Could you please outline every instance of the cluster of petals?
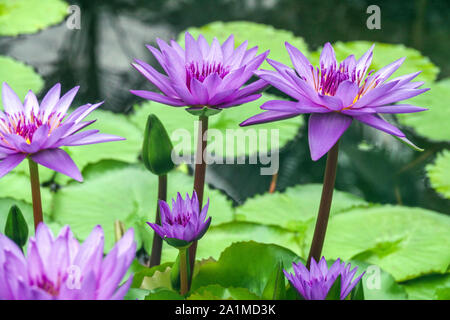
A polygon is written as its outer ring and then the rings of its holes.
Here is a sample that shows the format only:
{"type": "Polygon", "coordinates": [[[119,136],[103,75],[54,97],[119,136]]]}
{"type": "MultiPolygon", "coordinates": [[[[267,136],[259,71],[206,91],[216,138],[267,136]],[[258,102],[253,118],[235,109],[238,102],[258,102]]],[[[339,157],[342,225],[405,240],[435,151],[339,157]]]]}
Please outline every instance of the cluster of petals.
{"type": "Polygon", "coordinates": [[[401,101],[419,95],[429,89],[419,89],[424,82],[411,82],[420,72],[404,75],[388,80],[391,76],[401,65],[405,59],[401,58],[375,72],[368,72],[373,56],[373,46],[357,60],[352,54],[338,64],[334,50],[330,43],[326,43],[320,55],[320,67],[313,67],[307,58],[295,47],[286,42],[286,47],[295,70],[270,58],[266,61],[276,70],[260,70],[255,72],[258,76],[289,96],[296,101],[272,100],[265,103],[260,107],[266,112],[256,115],[244,121],[241,126],[249,125],[286,119],[301,114],[310,114],[308,132],[309,143],[312,159],[316,161],[326,154],[348,128],[354,119],[362,123],[395,136],[409,144],[404,133],[396,127],[383,119],[382,114],[409,113],[423,111],[428,109],[408,104],[395,104],[401,101]]]}
{"type": "Polygon", "coordinates": [[[264,80],[257,80],[244,86],[267,57],[268,51],[257,56],[258,47],[248,48],[247,40],[235,48],[234,38],[232,34],[222,45],[215,37],[210,45],[201,34],[196,41],[188,31],[185,35],[185,50],[174,40],[169,43],[157,38],[158,49],[152,46],[147,46],[166,74],[159,72],[151,66],[143,61],[136,59],[132,65],[162,92],[158,93],[144,90],[131,90],[130,92],[142,98],[177,107],[188,106],[195,108],[211,107],[219,109],[235,106],[258,99],[261,95],[257,93],[268,85],[264,80]]]}
{"type": "Polygon", "coordinates": [[[26,158],[29,157],[35,162],[66,175],[78,181],[82,181],[82,175],[70,156],[60,147],[69,146],[78,146],[113,141],[124,140],[124,138],[112,135],[100,133],[96,129],[80,131],[94,122],[96,120],[82,121],[93,111],[103,103],[83,105],[68,114],[69,108],[77,93],[79,87],[75,87],[61,97],[61,87],[59,83],[52,87],[39,103],[34,93],[30,90],[26,96],[23,103],[6,82],[2,84],[2,99],[4,111],[0,111],[0,178],[12,170],[26,158]]]}
{"type": "Polygon", "coordinates": [[[132,279],[131,275],[120,287],[121,282],[126,274],[135,256],[136,244],[134,240],[134,233],[132,229],[128,230],[125,234],[115,245],[105,258],[103,254],[104,250],[104,234],[101,226],[96,226],[86,240],[81,244],[76,240],[68,226],[63,227],[56,239],[45,223],[40,223],[37,229],[35,237],[30,237],[26,257],[16,244],[4,235],[0,234],[0,300],[110,300],[123,299],[129,289],[132,279]]]}
{"type": "Polygon", "coordinates": [[[336,260],[330,268],[328,268],[326,260],[322,257],[318,264],[312,257],[311,262],[310,271],[301,263],[293,263],[294,274],[291,274],[284,270],[284,274],[290,282],[306,300],[325,300],[331,288],[338,277],[341,276],[341,282],[340,299],[344,300],[360,280],[364,274],[364,272],[354,279],[357,271],[357,267],[351,270],[351,265],[341,261],[340,259],[336,260]]]}

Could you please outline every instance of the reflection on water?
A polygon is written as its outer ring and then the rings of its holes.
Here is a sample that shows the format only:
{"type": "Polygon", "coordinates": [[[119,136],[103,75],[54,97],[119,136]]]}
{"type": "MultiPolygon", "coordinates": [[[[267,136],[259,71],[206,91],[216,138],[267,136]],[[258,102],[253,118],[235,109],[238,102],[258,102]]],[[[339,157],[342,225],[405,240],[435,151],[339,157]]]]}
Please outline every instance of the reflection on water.
{"type": "MultiPolygon", "coordinates": [[[[143,45],[155,42],[156,37],[173,38],[181,31],[191,26],[200,26],[213,21],[248,20],[272,25],[277,28],[292,30],[295,35],[303,37],[313,50],[329,41],[365,40],[404,44],[419,50],[441,68],[440,78],[450,76],[448,34],[450,30],[448,16],[450,5],[449,1],[436,1],[418,0],[413,1],[311,0],[92,0],[68,1],[81,7],[81,30],[69,30],[64,23],[34,35],[0,39],[0,54],[6,54],[33,65],[46,80],[46,91],[54,82],[62,82],[65,90],[80,83],[79,101],[91,101],[106,100],[104,108],[119,112],[128,112],[139,99],[128,92],[130,88],[155,90],[130,65],[133,58],[140,58],[150,62],[154,61],[143,45]],[[381,30],[367,30],[366,25],[366,7],[375,3],[381,7],[381,30]]],[[[424,165],[430,162],[444,146],[430,143],[414,136],[416,142],[427,149],[426,153],[414,153],[400,144],[395,152],[384,147],[398,143],[390,138],[355,125],[343,139],[337,187],[364,196],[368,201],[422,206],[449,213],[449,203],[439,198],[427,185],[424,174],[424,165]],[[372,144],[377,140],[377,145],[364,152],[357,148],[364,139],[372,144]]],[[[314,163],[310,160],[304,127],[297,139],[284,149],[281,155],[281,168],[278,187],[282,189],[297,183],[320,182],[324,162],[314,163]]],[[[217,187],[224,188],[237,203],[254,194],[267,191],[271,178],[258,176],[259,169],[253,166],[212,166],[208,180],[217,187]]]]}

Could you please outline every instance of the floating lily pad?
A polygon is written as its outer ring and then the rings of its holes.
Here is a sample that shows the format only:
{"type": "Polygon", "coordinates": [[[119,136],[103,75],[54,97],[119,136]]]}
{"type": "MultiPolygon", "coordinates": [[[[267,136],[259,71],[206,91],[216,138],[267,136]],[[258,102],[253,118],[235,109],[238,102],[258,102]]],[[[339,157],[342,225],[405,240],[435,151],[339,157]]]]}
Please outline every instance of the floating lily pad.
{"type": "MultiPolygon", "coordinates": [[[[262,143],[269,150],[278,149],[278,145],[271,145],[271,138],[275,137],[275,133],[271,130],[279,130],[279,148],[283,147],[287,142],[293,139],[298,132],[299,127],[303,124],[303,117],[297,117],[273,123],[262,124],[240,129],[239,124],[243,121],[258,113],[263,112],[258,108],[266,101],[279,98],[269,94],[264,93],[260,99],[240,106],[227,109],[209,118],[209,138],[208,143],[212,154],[213,150],[217,156],[233,159],[234,157],[246,155],[253,155],[260,149],[259,144],[262,143]],[[266,137],[267,143],[260,142],[266,137]],[[234,142],[234,148],[228,147],[234,142]],[[229,132],[227,138],[227,130],[231,130],[229,132]],[[243,141],[239,143],[241,136],[243,141]]],[[[180,108],[176,108],[153,102],[148,102],[140,106],[135,106],[135,113],[129,117],[143,133],[147,117],[151,113],[156,114],[163,124],[172,140],[176,152],[183,151],[184,155],[193,154],[196,148],[196,140],[198,124],[197,118],[180,108]]]]}
{"type": "Polygon", "coordinates": [[[408,281],[401,284],[406,290],[410,300],[435,300],[439,298],[439,292],[443,289],[450,289],[450,274],[439,274],[429,275],[408,281]]]}
{"type": "MultiPolygon", "coordinates": [[[[355,41],[351,42],[337,42],[333,44],[338,62],[343,60],[349,55],[354,54],[356,59],[363,55],[374,43],[375,45],[372,63],[369,70],[378,70],[387,65],[403,57],[407,57],[402,66],[390,77],[392,78],[406,74],[422,71],[422,73],[417,77],[418,81],[424,81],[428,82],[426,85],[435,80],[439,72],[439,68],[431,62],[429,58],[423,55],[417,50],[406,47],[402,44],[393,44],[363,41],[355,41]]],[[[311,63],[316,66],[319,64],[320,53],[323,47],[311,54],[311,63]]]]}
{"type": "Polygon", "coordinates": [[[448,106],[448,101],[450,101],[450,78],[445,79],[434,83],[427,83],[426,86],[430,87],[430,91],[408,100],[408,103],[419,106],[429,108],[429,110],[422,112],[410,114],[398,114],[397,117],[400,123],[404,125],[412,128],[419,134],[429,139],[436,141],[449,141],[450,137],[450,127],[448,124],[448,119],[450,119],[450,109],[448,106]]]}
{"type": "Polygon", "coordinates": [[[440,154],[439,154],[434,163],[427,165],[426,169],[428,177],[430,180],[432,186],[438,193],[442,194],[445,198],[450,199],[450,150],[445,150],[440,154]]]}
{"type": "MultiPolygon", "coordinates": [[[[258,46],[258,54],[270,49],[270,58],[291,66],[291,62],[285,46],[286,41],[299,49],[307,56],[308,54],[308,48],[306,43],[301,37],[297,37],[291,32],[286,30],[276,29],[269,25],[260,24],[252,22],[243,21],[223,22],[218,21],[203,26],[199,28],[192,27],[187,30],[196,38],[201,34],[206,38],[210,44],[215,36],[221,44],[233,33],[236,47],[246,40],[249,41],[248,48],[258,46]]],[[[184,46],[184,31],[178,36],[178,41],[184,46]]],[[[272,70],[272,67],[265,61],[260,68],[264,69],[268,69],[272,70]]]]}
{"type": "MultiPolygon", "coordinates": [[[[36,93],[37,93],[43,88],[44,82],[42,78],[33,70],[33,68],[21,62],[15,60],[9,57],[4,56],[0,56],[0,76],[1,82],[7,82],[10,86],[17,94],[22,100],[22,101],[29,90],[31,90],[36,93]]],[[[2,101],[1,94],[0,97],[0,106],[3,106],[2,101]]],[[[0,20],[1,18],[1,8],[2,4],[0,2],[0,20]]],[[[0,30],[3,30],[3,28],[0,21],[0,30]]]]}
{"type": "Polygon", "coordinates": [[[34,33],[47,27],[58,23],[62,21],[66,15],[68,10],[68,5],[66,2],[59,0],[4,0],[0,2],[0,35],[13,36],[20,34],[27,34],[34,33]]]}
{"type": "MultiPolygon", "coordinates": [[[[450,242],[450,217],[424,209],[396,206],[379,206],[368,208],[359,208],[334,216],[329,222],[323,253],[325,257],[335,259],[340,258],[344,260],[355,259],[377,265],[394,276],[397,281],[404,281],[428,274],[445,272],[448,268],[450,263],[450,252],[447,247],[450,242]]],[[[307,238],[312,239],[312,229],[307,238]]],[[[305,243],[305,247],[309,248],[309,243],[305,243]]]]}
{"type": "Polygon", "coordinates": [[[297,262],[301,260],[295,253],[285,248],[272,244],[264,244],[251,241],[235,243],[222,252],[218,261],[204,264],[200,269],[198,275],[193,279],[192,290],[194,291],[204,286],[215,284],[225,287],[235,287],[246,288],[254,294],[261,296],[266,285],[277,263],[281,261],[287,270],[291,270],[292,262],[297,262]]]}
{"type": "MultiPolygon", "coordinates": [[[[262,195],[258,195],[248,200],[242,205],[236,208],[236,219],[242,221],[249,221],[269,225],[276,225],[294,232],[304,234],[307,228],[313,224],[316,218],[322,190],[322,185],[318,184],[307,184],[288,188],[283,192],[266,193],[262,195]]],[[[333,196],[333,201],[331,209],[331,215],[356,207],[367,206],[369,204],[362,199],[349,193],[335,190],[333,196]]]]}
{"type": "MultiPolygon", "coordinates": [[[[32,204],[31,188],[30,183],[29,177],[24,174],[11,172],[0,179],[0,196],[17,200],[23,201],[29,204],[32,204]]],[[[50,188],[41,187],[41,192],[42,206],[44,213],[50,213],[51,207],[52,198],[52,194],[49,189],[50,188]]]]}
{"type": "Polygon", "coordinates": [[[209,285],[199,288],[188,297],[188,300],[260,300],[260,297],[250,292],[247,288],[223,287],[219,285],[209,285]]]}
{"type": "MultiPolygon", "coordinates": [[[[296,233],[274,226],[269,226],[246,222],[230,222],[211,227],[209,229],[204,236],[198,243],[196,259],[206,259],[210,257],[217,260],[224,249],[236,242],[253,240],[261,243],[274,244],[287,248],[295,252],[300,252],[300,246],[296,233]]],[[[162,262],[174,261],[178,253],[177,249],[168,246],[162,253],[162,262]]]]}
{"type": "MultiPolygon", "coordinates": [[[[124,168],[120,168],[86,178],[82,184],[69,184],[58,191],[54,197],[52,214],[55,220],[63,224],[69,224],[77,237],[84,239],[88,236],[94,226],[98,224],[102,225],[105,232],[105,250],[108,251],[114,243],[114,221],[118,220],[123,221],[127,229],[134,226],[138,248],[142,245],[150,253],[152,243],[153,231],[145,222],[149,221],[153,222],[155,217],[157,190],[157,177],[140,166],[132,166],[124,168]]],[[[205,199],[210,198],[210,205],[208,214],[212,216],[212,225],[233,220],[233,213],[230,201],[217,190],[210,190],[206,185],[205,192],[205,199]]],[[[186,192],[192,193],[193,183],[193,178],[177,171],[168,174],[168,199],[176,196],[176,192],[181,192],[184,197],[186,192]]]]}

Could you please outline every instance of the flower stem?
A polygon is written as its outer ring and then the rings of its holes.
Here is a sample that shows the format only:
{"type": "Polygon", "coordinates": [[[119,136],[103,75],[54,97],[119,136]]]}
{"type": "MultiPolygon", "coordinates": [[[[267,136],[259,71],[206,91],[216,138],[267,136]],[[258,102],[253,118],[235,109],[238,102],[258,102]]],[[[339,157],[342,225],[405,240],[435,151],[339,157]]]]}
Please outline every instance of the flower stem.
{"type": "MultiPolygon", "coordinates": [[[[205,181],[206,165],[203,155],[207,145],[207,140],[205,134],[208,128],[208,116],[199,116],[200,125],[198,131],[198,137],[197,148],[196,161],[194,181],[194,189],[197,194],[199,205],[199,209],[201,212],[203,201],[204,185],[205,181]]],[[[192,280],[192,276],[194,268],[197,246],[197,241],[194,241],[189,249],[190,267],[191,272],[190,273],[191,276],[189,280],[189,285],[192,280]]]]}
{"type": "Polygon", "coordinates": [[[309,269],[311,258],[314,258],[317,262],[320,260],[326,232],[332,200],[336,174],[338,158],[338,147],[339,141],[328,151],[326,165],[321,199],[317,218],[312,242],[307,262],[307,268],[309,269]]]}
{"type": "Polygon", "coordinates": [[[32,197],[33,208],[34,224],[36,230],[37,226],[43,221],[42,207],[40,189],[39,174],[37,163],[36,163],[28,157],[29,162],[30,178],[32,197]]]}
{"type": "Polygon", "coordinates": [[[181,248],[180,251],[180,293],[182,296],[186,295],[189,290],[189,284],[188,273],[189,275],[188,268],[188,261],[187,256],[188,248],[181,248]]]}
{"type": "MultiPolygon", "coordinates": [[[[160,264],[161,259],[162,243],[162,239],[155,231],[153,239],[151,255],[150,260],[150,267],[156,266],[160,264]]],[[[161,200],[166,201],[167,195],[167,175],[158,175],[158,200],[161,200]]],[[[155,221],[156,224],[160,225],[161,221],[160,220],[160,214],[158,201],[157,200],[157,205],[155,221]]]]}

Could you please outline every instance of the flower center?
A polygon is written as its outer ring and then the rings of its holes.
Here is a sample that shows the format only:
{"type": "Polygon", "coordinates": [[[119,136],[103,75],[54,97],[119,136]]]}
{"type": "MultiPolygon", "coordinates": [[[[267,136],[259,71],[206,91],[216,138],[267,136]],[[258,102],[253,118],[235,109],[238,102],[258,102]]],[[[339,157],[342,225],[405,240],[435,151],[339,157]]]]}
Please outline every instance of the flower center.
{"type": "Polygon", "coordinates": [[[65,115],[66,114],[55,113],[51,113],[47,118],[43,113],[39,111],[36,116],[32,111],[30,114],[25,114],[25,112],[20,112],[12,114],[5,113],[6,117],[4,118],[0,118],[0,139],[4,141],[3,134],[15,134],[23,137],[25,141],[29,144],[33,141],[33,136],[37,129],[43,125],[47,124],[49,128],[49,134],[55,129],[60,126],[61,122],[65,115]]]}
{"type": "Polygon", "coordinates": [[[41,280],[36,283],[37,287],[38,287],[48,293],[52,296],[54,296],[54,297],[58,295],[60,290],[60,279],[58,279],[58,283],[56,285],[51,281],[44,276],[41,280]]]}
{"type": "Polygon", "coordinates": [[[196,79],[201,82],[202,82],[210,75],[215,73],[216,74],[223,79],[230,71],[230,66],[225,66],[221,63],[213,62],[203,61],[201,62],[192,62],[186,65],[186,83],[188,88],[190,89],[192,79],[196,79]]]}
{"type": "Polygon", "coordinates": [[[174,219],[167,218],[167,222],[171,225],[182,225],[183,227],[187,225],[190,220],[191,216],[191,213],[189,212],[190,213],[180,214],[176,216],[172,218],[174,219]]]}

